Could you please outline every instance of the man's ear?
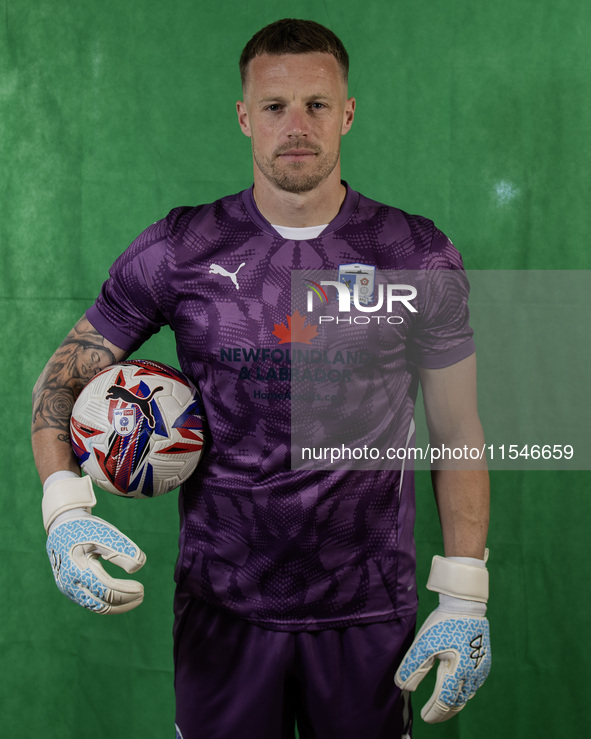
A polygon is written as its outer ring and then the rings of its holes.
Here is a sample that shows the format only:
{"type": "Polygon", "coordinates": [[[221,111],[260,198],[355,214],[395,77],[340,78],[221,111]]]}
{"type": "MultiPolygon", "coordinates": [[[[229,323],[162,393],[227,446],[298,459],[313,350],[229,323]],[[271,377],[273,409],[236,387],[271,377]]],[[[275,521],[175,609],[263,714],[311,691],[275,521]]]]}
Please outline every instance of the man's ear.
{"type": "Polygon", "coordinates": [[[347,100],[344,113],[342,130],[340,135],[345,135],[350,129],[352,125],[354,117],[356,103],[355,98],[352,97],[347,100]]]}
{"type": "Polygon", "coordinates": [[[248,114],[246,106],[243,101],[237,101],[236,106],[238,117],[239,124],[242,131],[246,136],[251,137],[251,131],[250,127],[248,114]]]}

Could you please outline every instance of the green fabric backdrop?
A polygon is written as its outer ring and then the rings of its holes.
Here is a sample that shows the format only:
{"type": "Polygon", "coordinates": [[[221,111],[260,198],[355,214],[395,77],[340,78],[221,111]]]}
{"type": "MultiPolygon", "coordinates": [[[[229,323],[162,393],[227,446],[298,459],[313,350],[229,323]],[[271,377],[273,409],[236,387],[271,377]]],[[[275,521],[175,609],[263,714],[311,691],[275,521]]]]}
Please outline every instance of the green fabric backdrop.
{"type": "MultiPolygon", "coordinates": [[[[177,205],[206,202],[250,185],[250,147],[235,123],[234,102],[240,95],[236,60],[245,41],[264,24],[293,13],[329,25],[342,37],[352,57],[351,90],[358,102],[356,123],[344,143],[344,177],[366,195],[430,217],[456,242],[469,269],[589,269],[591,131],[591,5],[583,0],[501,0],[494,4],[460,0],[378,0],[369,3],[260,0],[205,3],[193,0],[143,1],[5,0],[0,28],[0,194],[2,390],[0,535],[0,725],[3,735],[18,739],[164,738],[173,736],[171,609],[177,530],[176,495],[139,503],[101,494],[99,512],[143,545],[149,561],[140,575],[147,589],[143,607],[121,617],[101,618],[77,608],[56,591],[45,555],[38,480],[33,465],[28,436],[31,388],[48,357],[94,298],[112,262],[138,232],[177,205]]],[[[590,517],[589,473],[493,473],[490,615],[494,642],[493,670],[486,685],[463,715],[448,724],[432,727],[417,722],[416,738],[583,737],[588,653],[589,568],[586,543],[590,517]]],[[[419,583],[425,582],[431,556],[442,548],[427,472],[418,476],[419,583]]],[[[171,334],[165,331],[141,349],[141,355],[176,363],[171,334]]],[[[422,588],[421,618],[436,600],[422,588]]],[[[429,688],[423,688],[415,705],[422,706],[429,688]]]]}

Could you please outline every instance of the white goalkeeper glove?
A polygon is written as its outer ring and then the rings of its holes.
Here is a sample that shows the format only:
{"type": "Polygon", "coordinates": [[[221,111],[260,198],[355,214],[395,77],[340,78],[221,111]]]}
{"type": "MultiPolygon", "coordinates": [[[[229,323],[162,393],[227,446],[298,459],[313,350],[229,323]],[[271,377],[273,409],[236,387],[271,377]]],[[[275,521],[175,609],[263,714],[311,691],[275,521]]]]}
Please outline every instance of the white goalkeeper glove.
{"type": "Polygon", "coordinates": [[[436,723],[445,721],[456,715],[484,682],[491,668],[491,653],[489,624],[485,615],[488,596],[488,572],[485,565],[488,554],[487,549],[484,561],[460,557],[445,558],[434,556],[427,588],[440,593],[440,605],[427,619],[421,628],[396,673],[395,682],[403,690],[414,691],[435,662],[439,661],[434,692],[421,711],[421,716],[426,723],[436,723]]]}
{"type": "Polygon", "coordinates": [[[120,613],[131,610],[142,603],[144,592],[143,585],[137,581],[113,578],[108,574],[99,561],[101,557],[123,568],[126,572],[131,573],[141,568],[146,560],[145,555],[135,543],[110,524],[91,514],[91,508],[97,503],[90,478],[63,472],[52,475],[45,483],[42,507],[44,526],[48,534],[47,549],[57,587],[69,598],[83,607],[101,614],[120,613]]]}

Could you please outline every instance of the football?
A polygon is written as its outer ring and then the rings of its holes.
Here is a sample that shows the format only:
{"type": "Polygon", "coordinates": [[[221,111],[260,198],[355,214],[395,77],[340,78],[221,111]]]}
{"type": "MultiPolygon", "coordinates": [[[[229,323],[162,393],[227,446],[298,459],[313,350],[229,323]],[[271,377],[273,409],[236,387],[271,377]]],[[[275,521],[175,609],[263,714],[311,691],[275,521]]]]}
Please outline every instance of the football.
{"type": "Polygon", "coordinates": [[[179,371],[165,364],[146,360],[132,360],[111,366],[100,372],[84,387],[73,408],[70,424],[72,447],[82,469],[100,488],[125,497],[146,498],[162,495],[176,488],[193,473],[202,454],[205,424],[202,403],[196,387],[179,371]]]}

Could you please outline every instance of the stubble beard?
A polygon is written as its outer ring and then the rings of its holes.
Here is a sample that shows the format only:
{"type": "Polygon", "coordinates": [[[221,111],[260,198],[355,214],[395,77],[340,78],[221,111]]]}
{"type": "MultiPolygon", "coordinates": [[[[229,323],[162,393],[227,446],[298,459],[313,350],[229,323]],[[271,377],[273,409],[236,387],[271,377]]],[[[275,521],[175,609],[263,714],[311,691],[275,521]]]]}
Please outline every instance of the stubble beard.
{"type": "Polygon", "coordinates": [[[324,153],[317,149],[306,145],[306,148],[312,148],[316,155],[312,168],[309,161],[301,162],[285,161],[281,159],[281,149],[275,151],[270,158],[261,156],[253,144],[253,154],[256,165],[263,175],[274,185],[285,192],[294,193],[303,193],[312,191],[331,174],[339,161],[340,151],[324,153]]]}

